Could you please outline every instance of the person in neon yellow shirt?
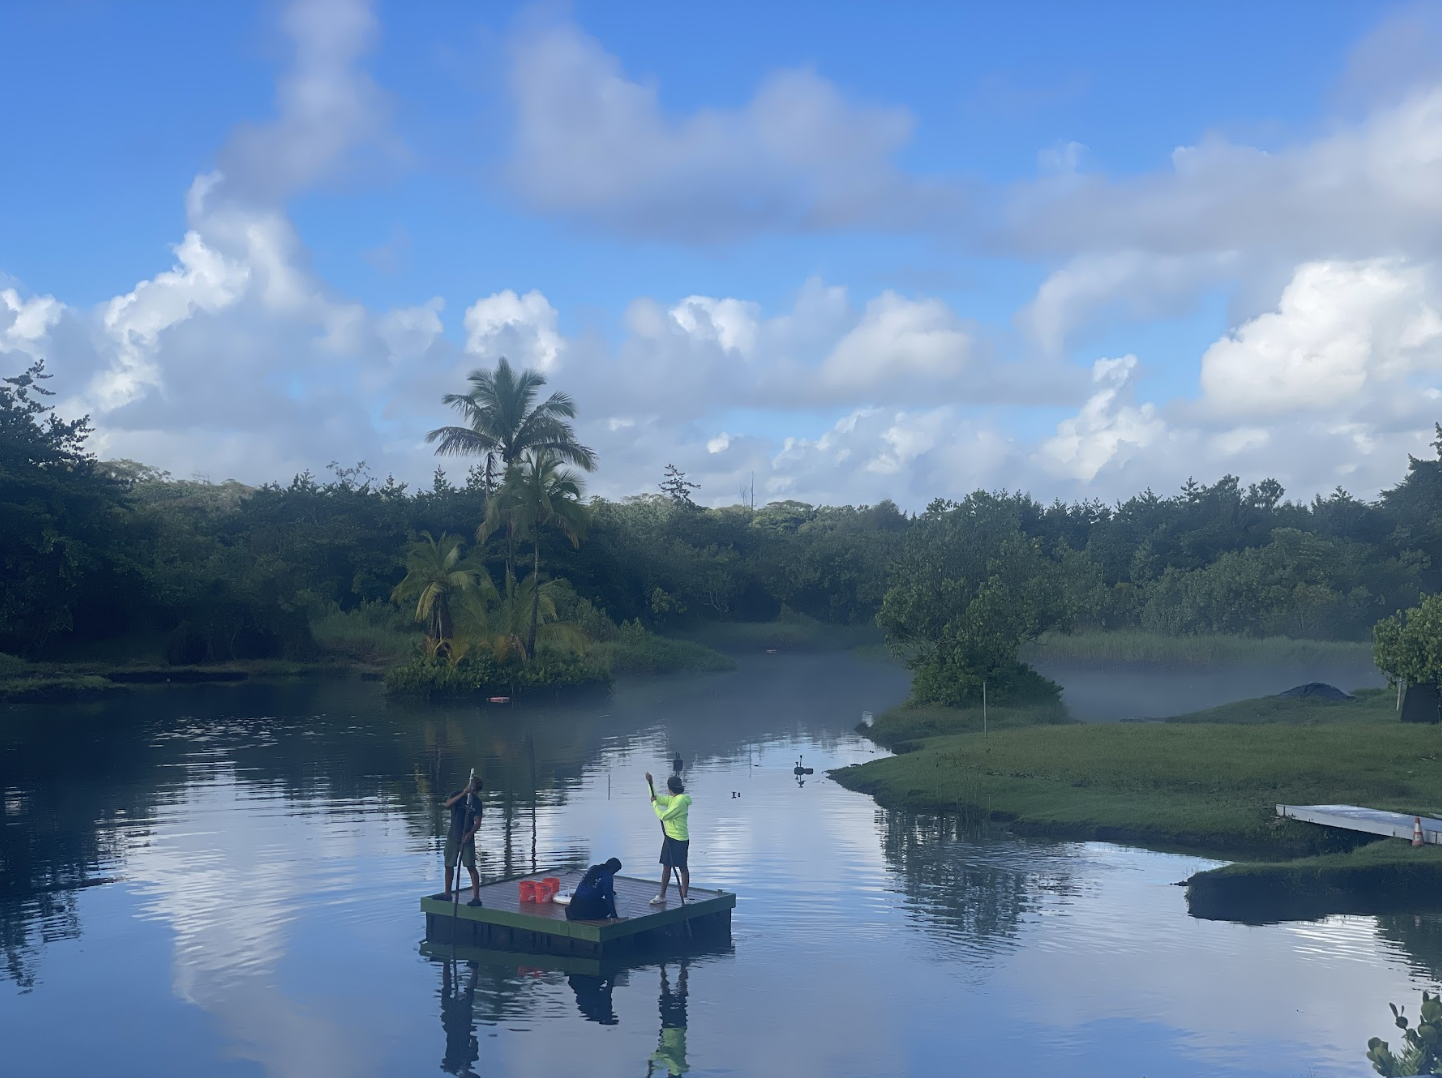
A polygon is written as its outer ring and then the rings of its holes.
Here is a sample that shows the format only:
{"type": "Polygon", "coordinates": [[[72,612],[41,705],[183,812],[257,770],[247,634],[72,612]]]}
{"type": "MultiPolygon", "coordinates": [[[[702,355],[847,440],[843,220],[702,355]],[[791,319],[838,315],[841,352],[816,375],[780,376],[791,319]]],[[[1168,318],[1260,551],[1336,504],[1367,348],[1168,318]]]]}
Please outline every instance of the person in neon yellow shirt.
{"type": "Polygon", "coordinates": [[[689,871],[688,862],[689,840],[688,815],[692,800],[684,791],[684,787],[679,776],[673,774],[667,781],[668,794],[655,793],[652,775],[647,772],[646,778],[654,812],[662,823],[664,835],[660,859],[663,870],[660,893],[649,902],[653,905],[665,904],[668,884],[672,870],[676,871],[678,888],[683,902],[689,893],[689,871]]]}

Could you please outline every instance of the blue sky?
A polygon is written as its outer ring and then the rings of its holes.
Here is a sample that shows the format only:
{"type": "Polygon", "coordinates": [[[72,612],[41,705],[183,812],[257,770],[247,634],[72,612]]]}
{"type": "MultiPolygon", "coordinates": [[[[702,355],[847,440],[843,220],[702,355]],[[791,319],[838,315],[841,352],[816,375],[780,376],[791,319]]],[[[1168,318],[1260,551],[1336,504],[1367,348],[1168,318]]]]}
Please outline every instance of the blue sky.
{"type": "Polygon", "coordinates": [[[1431,430],[1442,358],[1435,254],[1442,222],[1437,7],[1354,3],[1184,4],[478,5],[306,0],[260,5],[137,5],[91,1],[11,4],[0,59],[12,99],[0,189],[0,365],[44,355],[69,408],[94,415],[102,453],[252,482],[349,458],[416,480],[435,466],[419,436],[445,419],[436,398],[500,354],[538,365],[581,402],[584,433],[603,454],[591,489],[612,496],[651,488],[670,460],[699,477],[710,500],[725,502],[753,470],[770,496],[865,503],[889,496],[911,506],[980,486],[1024,486],[1043,496],[1106,497],[1223,474],[1276,475],[1298,496],[1343,483],[1367,494],[1394,481],[1431,430]]]}

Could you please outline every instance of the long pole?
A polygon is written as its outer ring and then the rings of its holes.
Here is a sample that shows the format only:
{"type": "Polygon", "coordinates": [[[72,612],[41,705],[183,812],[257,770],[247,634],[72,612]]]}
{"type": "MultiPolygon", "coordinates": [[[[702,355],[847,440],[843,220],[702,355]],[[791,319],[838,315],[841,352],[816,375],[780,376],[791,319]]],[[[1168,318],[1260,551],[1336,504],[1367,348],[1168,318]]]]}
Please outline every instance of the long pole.
{"type": "Polygon", "coordinates": [[[987,735],[987,686],[984,679],[983,686],[983,727],[984,739],[987,735]]]}

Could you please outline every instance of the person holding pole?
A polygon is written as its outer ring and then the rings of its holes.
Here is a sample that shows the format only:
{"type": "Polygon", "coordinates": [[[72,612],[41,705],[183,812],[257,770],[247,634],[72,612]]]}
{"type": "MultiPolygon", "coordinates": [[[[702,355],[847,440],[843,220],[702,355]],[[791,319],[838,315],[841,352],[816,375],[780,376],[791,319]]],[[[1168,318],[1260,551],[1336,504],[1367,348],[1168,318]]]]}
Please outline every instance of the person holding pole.
{"type": "Polygon", "coordinates": [[[692,800],[684,791],[683,783],[679,776],[673,774],[667,781],[667,794],[656,794],[651,773],[646,773],[646,779],[654,812],[661,822],[663,830],[663,842],[660,859],[663,870],[659,894],[649,902],[652,906],[665,904],[668,884],[672,870],[676,871],[678,888],[683,905],[689,892],[689,874],[688,861],[689,839],[688,816],[692,800]]]}
{"type": "Polygon", "coordinates": [[[475,836],[480,827],[482,818],[482,805],[480,794],[484,784],[473,772],[466,786],[449,797],[443,804],[450,813],[450,823],[445,846],[445,897],[451,897],[453,883],[458,891],[460,884],[458,873],[460,865],[464,864],[469,871],[472,888],[472,897],[468,904],[473,907],[481,905],[479,890],[480,883],[475,858],[475,836]]]}

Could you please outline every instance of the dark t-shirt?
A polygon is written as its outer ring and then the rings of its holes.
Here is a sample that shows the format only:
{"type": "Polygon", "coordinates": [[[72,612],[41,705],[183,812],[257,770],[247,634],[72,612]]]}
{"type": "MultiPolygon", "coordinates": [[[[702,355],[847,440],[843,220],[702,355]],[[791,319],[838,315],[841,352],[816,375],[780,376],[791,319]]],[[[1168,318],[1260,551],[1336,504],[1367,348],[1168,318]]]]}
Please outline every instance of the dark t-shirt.
{"type": "MultiPolygon", "coordinates": [[[[459,842],[469,829],[468,823],[472,824],[482,816],[482,807],[478,794],[472,793],[456,801],[450,808],[450,816],[449,837],[459,842]]],[[[452,796],[459,796],[464,791],[457,791],[452,796]]]]}

